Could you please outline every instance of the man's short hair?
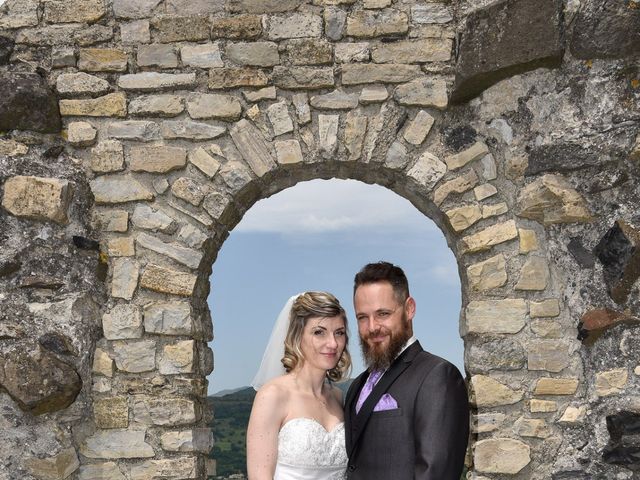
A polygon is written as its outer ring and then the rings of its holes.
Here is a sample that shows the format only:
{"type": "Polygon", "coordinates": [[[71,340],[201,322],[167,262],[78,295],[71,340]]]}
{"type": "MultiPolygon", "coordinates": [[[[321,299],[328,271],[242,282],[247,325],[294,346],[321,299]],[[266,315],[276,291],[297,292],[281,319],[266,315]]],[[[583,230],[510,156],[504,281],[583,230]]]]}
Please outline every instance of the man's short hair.
{"type": "Polygon", "coordinates": [[[358,286],[381,282],[389,282],[393,288],[394,294],[399,303],[404,303],[410,295],[408,281],[404,272],[401,268],[386,261],[381,261],[374,263],[370,263],[366,265],[355,275],[354,282],[354,296],[358,286]]]}

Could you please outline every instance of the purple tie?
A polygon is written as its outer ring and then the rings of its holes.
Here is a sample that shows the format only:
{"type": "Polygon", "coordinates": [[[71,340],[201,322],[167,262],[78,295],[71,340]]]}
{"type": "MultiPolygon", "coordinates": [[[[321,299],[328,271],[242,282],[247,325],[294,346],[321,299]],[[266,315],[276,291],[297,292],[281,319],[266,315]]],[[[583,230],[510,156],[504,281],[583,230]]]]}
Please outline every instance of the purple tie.
{"type": "Polygon", "coordinates": [[[375,370],[371,372],[366,382],[361,391],[355,407],[356,414],[359,412],[363,404],[384,372],[381,370],[375,370]]]}

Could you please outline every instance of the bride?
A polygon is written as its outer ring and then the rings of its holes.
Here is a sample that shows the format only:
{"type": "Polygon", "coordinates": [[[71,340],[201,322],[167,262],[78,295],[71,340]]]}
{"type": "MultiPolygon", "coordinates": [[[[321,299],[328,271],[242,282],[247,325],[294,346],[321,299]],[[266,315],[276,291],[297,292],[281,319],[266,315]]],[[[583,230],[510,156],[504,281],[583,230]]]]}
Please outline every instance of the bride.
{"type": "Polygon", "coordinates": [[[348,459],[345,448],[342,393],[332,382],[347,379],[352,363],[347,348],[347,324],[345,311],[333,295],[323,292],[307,292],[290,298],[277,321],[266,349],[260,369],[252,384],[257,391],[247,429],[247,463],[249,480],[323,480],[344,479],[348,459]]]}

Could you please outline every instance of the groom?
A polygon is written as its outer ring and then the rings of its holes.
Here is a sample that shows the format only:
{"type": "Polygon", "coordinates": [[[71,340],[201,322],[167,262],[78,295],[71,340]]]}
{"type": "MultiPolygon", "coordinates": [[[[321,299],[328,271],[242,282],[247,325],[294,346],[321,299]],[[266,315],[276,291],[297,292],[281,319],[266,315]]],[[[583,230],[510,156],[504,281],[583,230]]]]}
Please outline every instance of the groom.
{"type": "Polygon", "coordinates": [[[413,335],[412,322],[416,308],[415,300],[409,295],[408,281],[402,269],[386,261],[366,265],[354,278],[354,304],[362,350],[368,369],[353,381],[345,400],[346,444],[349,461],[347,472],[349,480],[459,480],[462,471],[469,431],[469,417],[467,393],[464,381],[456,367],[441,358],[424,351],[413,335]]]}

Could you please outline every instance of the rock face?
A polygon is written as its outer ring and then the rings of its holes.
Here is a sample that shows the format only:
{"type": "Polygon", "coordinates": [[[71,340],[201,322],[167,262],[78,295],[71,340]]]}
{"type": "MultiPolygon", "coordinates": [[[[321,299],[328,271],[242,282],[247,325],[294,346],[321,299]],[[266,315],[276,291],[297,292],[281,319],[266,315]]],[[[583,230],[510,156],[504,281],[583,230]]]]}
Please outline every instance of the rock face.
{"type": "Polygon", "coordinates": [[[468,16],[463,30],[455,81],[451,98],[451,102],[461,102],[471,99],[487,88],[505,78],[542,67],[555,68],[561,65],[563,53],[562,36],[562,2],[557,0],[542,0],[534,3],[523,0],[504,0],[489,6],[478,9],[468,16]],[[535,38],[536,42],[531,42],[530,38],[535,38]]]}
{"type": "Polygon", "coordinates": [[[61,120],[56,97],[47,86],[45,80],[37,74],[25,73],[0,73],[0,96],[3,100],[0,104],[0,132],[14,129],[31,130],[46,133],[52,133],[59,132],[61,128],[61,120]]]}

